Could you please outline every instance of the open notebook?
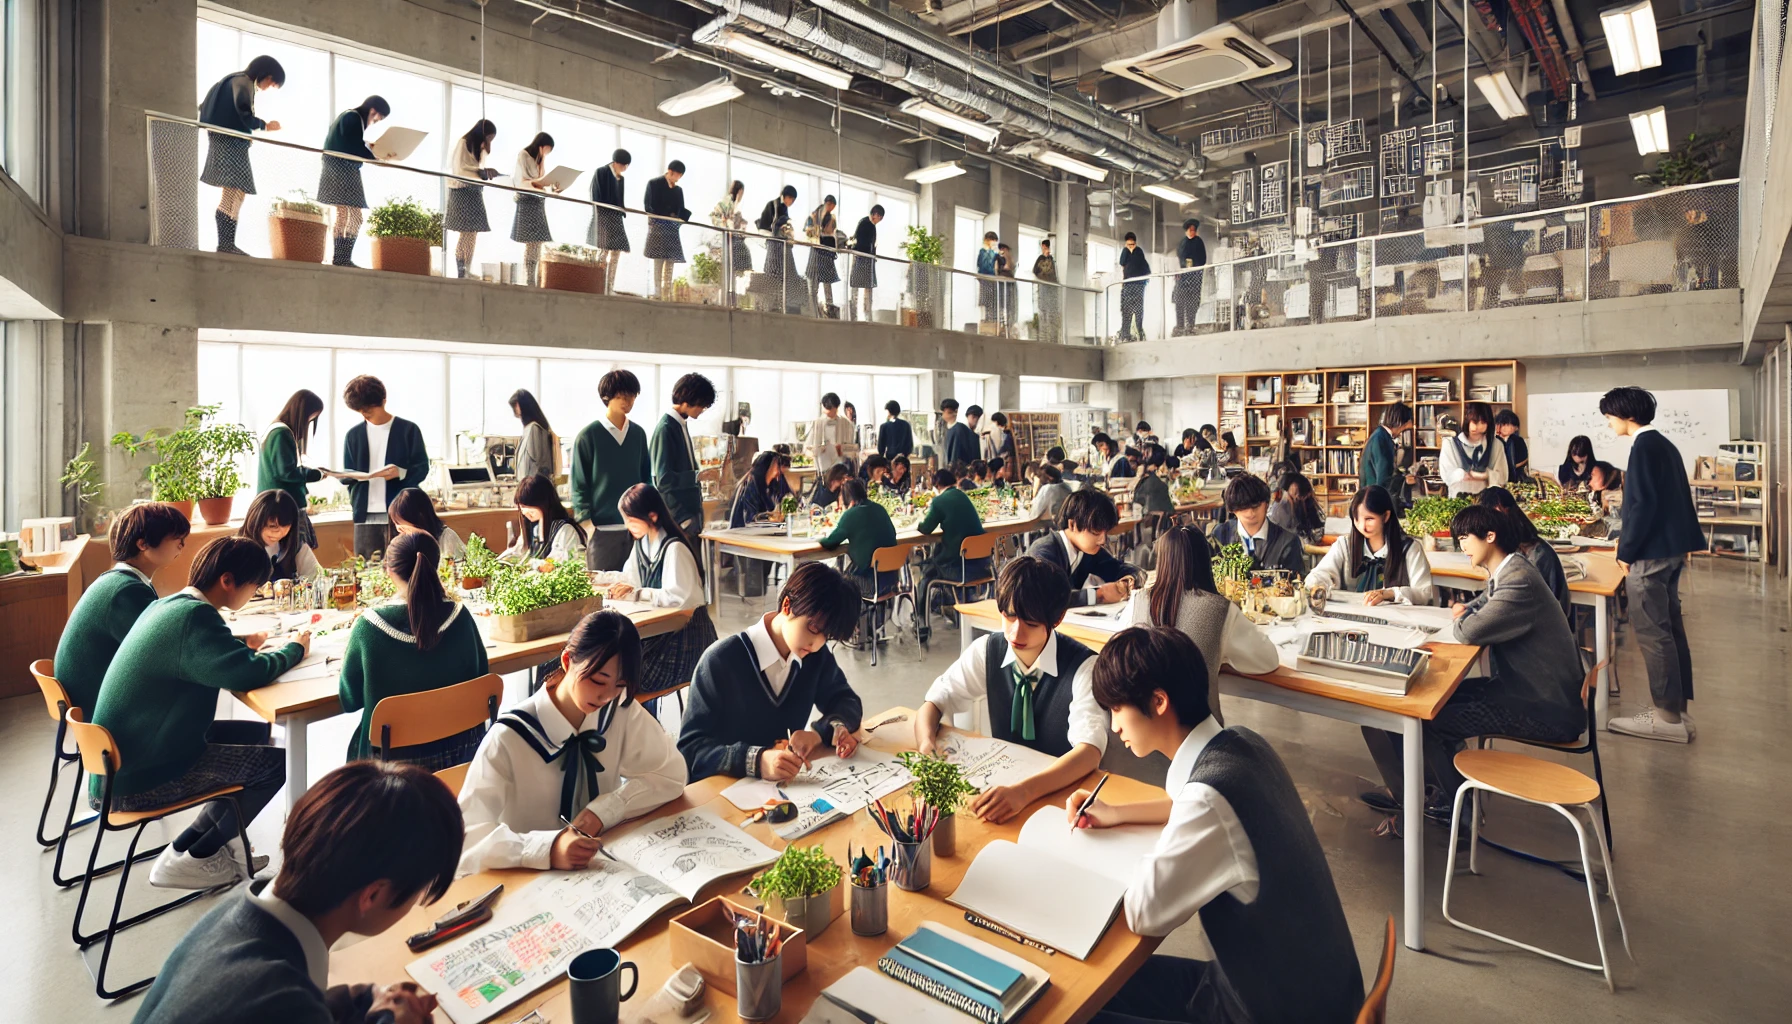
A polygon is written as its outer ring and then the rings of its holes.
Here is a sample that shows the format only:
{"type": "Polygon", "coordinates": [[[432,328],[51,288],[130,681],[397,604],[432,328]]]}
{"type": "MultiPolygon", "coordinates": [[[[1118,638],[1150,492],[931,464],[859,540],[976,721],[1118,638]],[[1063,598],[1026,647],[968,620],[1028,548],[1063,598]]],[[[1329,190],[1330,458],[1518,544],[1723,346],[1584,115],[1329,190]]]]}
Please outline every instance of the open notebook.
{"type": "Polygon", "coordinates": [[[1154,849],[1161,830],[1153,825],[1130,825],[1107,829],[1071,829],[1064,808],[1047,806],[1035,811],[1023,826],[1017,843],[993,840],[978,853],[949,902],[1078,959],[1086,959],[1118,913],[1125,890],[1143,857],[1154,849]]]}
{"type": "Polygon", "coordinates": [[[926,921],[881,959],[878,969],[860,966],[825,989],[804,1020],[804,1024],[863,1024],[869,1020],[889,1024],[1009,1024],[1031,1006],[1050,983],[1049,972],[1030,961],[960,931],[926,921]],[[975,1007],[975,1014],[959,1007],[975,1007]]]}

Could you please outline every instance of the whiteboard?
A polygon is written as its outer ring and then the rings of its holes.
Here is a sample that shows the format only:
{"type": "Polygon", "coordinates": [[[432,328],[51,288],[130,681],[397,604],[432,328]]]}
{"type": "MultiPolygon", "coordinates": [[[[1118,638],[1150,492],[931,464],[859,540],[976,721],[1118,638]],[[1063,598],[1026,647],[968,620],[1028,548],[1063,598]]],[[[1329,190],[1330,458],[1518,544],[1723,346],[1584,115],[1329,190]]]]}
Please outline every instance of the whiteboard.
{"type": "MultiPolygon", "coordinates": [[[[1530,394],[1522,434],[1527,438],[1533,470],[1551,473],[1565,460],[1568,442],[1582,433],[1591,439],[1595,458],[1626,469],[1632,439],[1614,435],[1597,408],[1604,392],[1530,394]]],[[[1653,391],[1658,404],[1654,426],[1679,448],[1690,478],[1696,457],[1715,454],[1719,445],[1733,440],[1731,409],[1733,390],[1727,389],[1653,391]]]]}

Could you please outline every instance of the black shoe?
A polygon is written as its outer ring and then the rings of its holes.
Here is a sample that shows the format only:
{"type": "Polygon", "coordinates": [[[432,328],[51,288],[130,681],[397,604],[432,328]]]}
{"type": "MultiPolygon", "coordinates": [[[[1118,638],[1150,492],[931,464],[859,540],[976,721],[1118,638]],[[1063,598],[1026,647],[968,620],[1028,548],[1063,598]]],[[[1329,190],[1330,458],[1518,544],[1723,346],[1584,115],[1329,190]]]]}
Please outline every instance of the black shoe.
{"type": "Polygon", "coordinates": [[[1376,789],[1360,792],[1359,800],[1372,809],[1382,813],[1393,814],[1401,811],[1401,803],[1383,790],[1376,789]]]}
{"type": "Polygon", "coordinates": [[[1440,803],[1427,803],[1424,813],[1426,818],[1433,822],[1447,827],[1451,825],[1453,818],[1453,802],[1442,802],[1440,803]]]}

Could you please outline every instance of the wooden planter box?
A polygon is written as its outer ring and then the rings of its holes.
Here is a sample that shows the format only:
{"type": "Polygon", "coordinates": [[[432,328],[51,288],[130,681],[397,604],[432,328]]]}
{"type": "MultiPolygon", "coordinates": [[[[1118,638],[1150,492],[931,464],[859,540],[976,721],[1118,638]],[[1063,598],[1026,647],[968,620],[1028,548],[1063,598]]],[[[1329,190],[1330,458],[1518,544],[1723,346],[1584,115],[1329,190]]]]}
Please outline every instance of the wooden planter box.
{"type": "Polygon", "coordinates": [[[541,266],[542,274],[541,283],[544,288],[594,294],[604,293],[605,269],[601,263],[579,259],[562,254],[548,253],[543,256],[541,266]]]}
{"type": "MultiPolygon", "coordinates": [[[[731,996],[737,995],[733,927],[721,911],[725,902],[738,914],[752,914],[751,907],[720,897],[716,897],[673,918],[669,925],[669,944],[673,963],[689,962],[694,965],[709,985],[731,996]]],[[[806,932],[774,917],[770,919],[783,937],[780,974],[785,982],[807,967],[806,932]]]]}
{"type": "Polygon", "coordinates": [[[377,237],[372,239],[372,265],[374,269],[424,276],[430,276],[430,244],[426,239],[398,237],[377,237]]]}
{"type": "Polygon", "coordinates": [[[516,616],[493,615],[492,639],[504,642],[517,643],[568,632],[584,617],[603,608],[601,594],[590,598],[541,608],[516,616]]]}
{"type": "Polygon", "coordinates": [[[274,259],[318,264],[324,260],[329,232],[325,214],[277,205],[269,217],[270,256],[274,259]]]}

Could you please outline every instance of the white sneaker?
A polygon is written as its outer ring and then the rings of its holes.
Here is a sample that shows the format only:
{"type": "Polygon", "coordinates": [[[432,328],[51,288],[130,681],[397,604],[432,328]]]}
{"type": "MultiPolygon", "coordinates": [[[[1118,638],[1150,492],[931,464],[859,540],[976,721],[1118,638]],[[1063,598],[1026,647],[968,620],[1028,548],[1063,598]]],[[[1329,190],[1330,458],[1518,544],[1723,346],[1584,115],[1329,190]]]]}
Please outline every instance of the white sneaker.
{"type": "MultiPolygon", "coordinates": [[[[229,853],[234,863],[238,865],[240,875],[240,869],[243,861],[241,840],[233,839],[226,842],[224,850],[229,853]]],[[[270,858],[266,855],[254,854],[250,860],[252,871],[252,877],[258,877],[267,866],[270,858]]]]}
{"type": "Polygon", "coordinates": [[[233,859],[231,851],[225,846],[211,856],[203,859],[194,857],[189,853],[177,853],[169,846],[158,859],[151,872],[150,885],[162,888],[203,890],[233,883],[244,878],[241,860],[233,859]]]}
{"type": "Polygon", "coordinates": [[[1614,718],[1608,721],[1609,731],[1643,738],[1684,744],[1690,741],[1691,735],[1686,722],[1668,723],[1656,718],[1655,709],[1649,708],[1629,718],[1614,718]]]}

